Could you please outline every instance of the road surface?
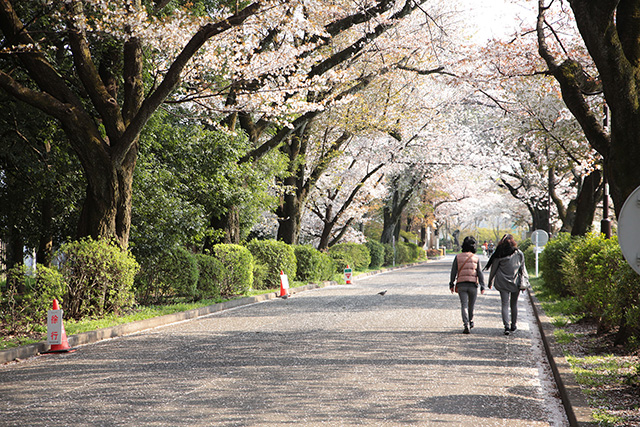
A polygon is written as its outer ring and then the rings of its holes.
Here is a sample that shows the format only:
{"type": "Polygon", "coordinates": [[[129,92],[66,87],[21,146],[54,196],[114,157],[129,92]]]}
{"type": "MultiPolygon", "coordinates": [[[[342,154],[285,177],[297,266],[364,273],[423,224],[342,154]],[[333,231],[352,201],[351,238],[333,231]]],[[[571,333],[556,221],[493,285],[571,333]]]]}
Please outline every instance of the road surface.
{"type": "Polygon", "coordinates": [[[448,278],[452,257],[443,260],[354,280],[352,285],[332,286],[296,294],[288,299],[271,300],[188,321],[82,347],[73,353],[42,356],[0,367],[0,424],[11,426],[383,426],[568,426],[547,369],[527,299],[521,296],[519,330],[511,336],[504,336],[499,311],[499,294],[493,290],[480,297],[476,306],[475,327],[470,335],[463,335],[458,298],[448,290],[448,278]],[[387,288],[384,297],[377,293],[387,288]]]}

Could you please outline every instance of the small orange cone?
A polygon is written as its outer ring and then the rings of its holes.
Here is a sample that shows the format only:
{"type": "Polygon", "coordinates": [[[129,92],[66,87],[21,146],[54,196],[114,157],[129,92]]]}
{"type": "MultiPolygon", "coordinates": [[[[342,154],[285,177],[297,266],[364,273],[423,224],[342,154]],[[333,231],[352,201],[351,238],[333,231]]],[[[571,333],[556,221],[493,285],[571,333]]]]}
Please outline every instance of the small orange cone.
{"type": "Polygon", "coordinates": [[[54,299],[52,309],[48,313],[48,335],[47,339],[51,346],[49,350],[42,353],[51,353],[72,352],[76,350],[75,348],[70,348],[64,327],[62,315],[62,311],[59,307],[57,299],[54,299]]]}
{"type": "Polygon", "coordinates": [[[283,271],[281,271],[280,276],[281,288],[279,297],[286,298],[284,299],[288,298],[288,291],[289,285],[287,276],[285,275],[283,271]]]}

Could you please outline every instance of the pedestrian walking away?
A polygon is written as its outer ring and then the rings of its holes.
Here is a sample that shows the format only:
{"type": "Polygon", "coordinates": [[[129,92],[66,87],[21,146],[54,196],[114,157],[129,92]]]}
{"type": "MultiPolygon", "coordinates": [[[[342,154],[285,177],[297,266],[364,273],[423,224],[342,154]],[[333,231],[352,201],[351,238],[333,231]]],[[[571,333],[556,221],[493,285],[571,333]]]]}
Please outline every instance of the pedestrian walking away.
{"type": "Polygon", "coordinates": [[[478,285],[483,295],[485,286],[484,277],[478,256],[476,255],[477,247],[477,243],[474,237],[469,236],[464,239],[462,246],[462,252],[455,257],[451,269],[449,286],[452,293],[457,292],[461,303],[461,314],[464,328],[462,333],[469,334],[470,329],[474,327],[473,319],[474,315],[474,308],[477,297],[478,285]]]}
{"type": "Polygon", "coordinates": [[[504,334],[509,335],[517,330],[517,318],[518,314],[517,303],[519,294],[521,290],[519,284],[528,282],[528,276],[525,264],[524,254],[517,248],[517,244],[511,234],[505,234],[499,242],[494,252],[483,269],[485,270],[490,269],[488,284],[490,290],[494,284],[496,289],[500,292],[501,304],[501,312],[504,328],[504,334]]]}

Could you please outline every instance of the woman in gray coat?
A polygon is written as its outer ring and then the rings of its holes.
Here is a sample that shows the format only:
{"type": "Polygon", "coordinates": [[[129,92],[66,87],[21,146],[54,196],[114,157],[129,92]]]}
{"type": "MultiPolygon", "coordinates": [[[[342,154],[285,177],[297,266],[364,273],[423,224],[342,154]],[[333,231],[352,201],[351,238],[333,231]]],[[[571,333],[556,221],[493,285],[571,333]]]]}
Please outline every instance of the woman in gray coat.
{"type": "Polygon", "coordinates": [[[524,254],[517,248],[517,244],[512,235],[506,234],[500,241],[491,257],[484,268],[490,268],[488,283],[489,290],[495,283],[495,288],[500,292],[502,317],[504,328],[504,334],[507,335],[517,330],[517,302],[520,291],[517,281],[519,274],[528,282],[528,276],[525,264],[524,254]]]}

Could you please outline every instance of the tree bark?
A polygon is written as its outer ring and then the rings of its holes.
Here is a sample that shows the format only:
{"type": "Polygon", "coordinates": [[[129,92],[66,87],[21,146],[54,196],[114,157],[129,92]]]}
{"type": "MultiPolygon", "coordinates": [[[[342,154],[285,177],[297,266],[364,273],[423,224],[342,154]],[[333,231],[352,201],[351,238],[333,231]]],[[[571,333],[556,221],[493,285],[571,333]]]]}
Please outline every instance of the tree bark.
{"type": "Polygon", "coordinates": [[[602,175],[599,170],[595,170],[584,179],[581,189],[577,197],[575,220],[571,232],[572,236],[582,236],[587,234],[590,230],[594,219],[596,206],[598,201],[601,197],[601,184],[602,175]]]}
{"type": "Polygon", "coordinates": [[[602,154],[616,214],[618,215],[627,197],[640,183],[637,165],[640,153],[640,28],[636,18],[640,9],[640,0],[614,1],[610,0],[594,2],[589,0],[574,0],[570,2],[578,28],[588,50],[599,72],[605,98],[611,112],[611,127],[609,136],[586,100],[584,93],[588,81],[581,65],[575,60],[567,59],[560,63],[552,55],[546,44],[544,31],[546,23],[544,19],[546,8],[543,0],[539,0],[539,13],[537,26],[539,53],[560,85],[564,101],[581,126],[591,146],[602,154]]]}

